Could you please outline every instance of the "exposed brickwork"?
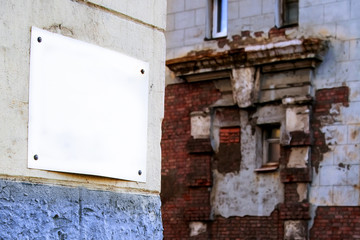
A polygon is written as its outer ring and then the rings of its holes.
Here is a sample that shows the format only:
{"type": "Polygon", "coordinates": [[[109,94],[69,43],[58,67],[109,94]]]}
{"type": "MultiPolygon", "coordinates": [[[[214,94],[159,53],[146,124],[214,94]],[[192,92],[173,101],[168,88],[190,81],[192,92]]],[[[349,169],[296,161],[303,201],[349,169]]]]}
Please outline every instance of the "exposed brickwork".
{"type": "MultiPolygon", "coordinates": [[[[189,239],[190,234],[189,223],[193,221],[200,221],[206,223],[207,231],[192,238],[195,239],[278,239],[283,233],[283,224],[279,219],[279,213],[275,210],[270,217],[236,217],[226,218],[215,216],[215,220],[211,218],[210,192],[208,187],[212,187],[211,168],[216,168],[220,171],[227,172],[240,170],[240,126],[220,128],[219,138],[220,144],[218,153],[209,152],[210,144],[209,139],[193,139],[190,134],[190,112],[202,110],[215,102],[220,95],[211,82],[207,83],[199,83],[170,85],[166,88],[165,113],[163,124],[162,155],[162,190],[161,195],[164,232],[164,239],[189,239]]],[[[239,110],[235,108],[225,108],[216,110],[216,116],[220,121],[239,122],[239,110]]]]}
{"type": "Polygon", "coordinates": [[[285,37],[286,28],[278,28],[274,27],[270,29],[268,33],[269,38],[281,37],[285,37]]]}
{"type": "Polygon", "coordinates": [[[303,219],[308,220],[310,219],[309,208],[309,203],[288,203],[284,204],[281,204],[279,208],[280,212],[280,219],[285,220],[301,220],[303,219]]]}
{"type": "Polygon", "coordinates": [[[187,143],[187,149],[189,153],[198,153],[211,152],[213,151],[211,146],[210,139],[195,139],[191,138],[187,143]]]}
{"type": "Polygon", "coordinates": [[[313,226],[310,231],[310,239],[318,240],[325,239],[339,240],[348,239],[360,239],[360,207],[318,207],[316,213],[316,217],[313,226]]]}
{"type": "Polygon", "coordinates": [[[281,181],[284,182],[310,182],[311,180],[311,172],[309,168],[286,168],[281,171],[281,181]]]}
{"type": "Polygon", "coordinates": [[[210,192],[207,187],[201,187],[199,188],[188,188],[188,192],[184,195],[185,203],[185,210],[184,219],[190,221],[208,221],[210,218],[210,213],[211,209],[210,202],[210,192]]]}
{"type": "Polygon", "coordinates": [[[299,198],[299,196],[297,192],[297,183],[289,183],[284,185],[285,189],[286,197],[284,200],[284,203],[294,203],[298,202],[299,198]]]}
{"type": "Polygon", "coordinates": [[[230,128],[220,128],[220,145],[219,150],[215,156],[213,166],[213,168],[218,170],[220,173],[224,173],[233,172],[239,171],[240,167],[241,156],[240,149],[240,127],[234,127],[230,128]]]}
{"type": "Polygon", "coordinates": [[[189,168],[189,173],[187,174],[186,185],[189,186],[195,187],[206,186],[210,186],[212,185],[211,174],[211,159],[212,159],[211,155],[207,154],[192,154],[189,159],[187,168],[189,168]]]}
{"type": "Polygon", "coordinates": [[[291,137],[290,146],[300,146],[311,145],[312,142],[311,135],[300,131],[293,131],[295,132],[291,132],[290,135],[291,137]]]}
{"type": "Polygon", "coordinates": [[[240,128],[238,127],[234,127],[236,128],[221,128],[220,131],[220,144],[225,143],[240,143],[240,128]]]}
{"type": "Polygon", "coordinates": [[[162,208],[162,213],[165,239],[186,239],[189,235],[189,222],[194,220],[198,221],[209,220],[210,216],[210,193],[208,189],[211,184],[211,164],[210,164],[212,153],[209,153],[210,143],[209,139],[192,139],[190,132],[190,113],[194,111],[200,111],[212,104],[220,97],[220,94],[211,81],[205,83],[183,84],[171,85],[167,86],[165,92],[165,114],[163,122],[162,148],[162,188],[161,192],[162,208]]]}
{"type": "Polygon", "coordinates": [[[316,91],[315,99],[315,103],[313,109],[313,114],[312,127],[313,131],[314,143],[312,150],[312,165],[318,172],[319,165],[322,159],[323,154],[329,151],[329,149],[326,143],[324,134],[320,131],[321,125],[321,120],[327,119],[328,122],[332,122],[333,117],[330,112],[332,104],[340,103],[347,108],[349,105],[349,87],[339,87],[337,88],[327,89],[323,89],[316,91]]]}
{"type": "MultiPolygon", "coordinates": [[[[344,87],[317,91],[314,106],[313,118],[311,124],[312,133],[296,132],[290,132],[291,140],[289,145],[282,147],[281,152],[280,168],[281,180],[284,184],[285,190],[284,202],[278,205],[269,217],[235,217],[225,218],[218,216],[211,216],[211,202],[210,190],[212,186],[212,170],[216,169],[221,173],[235,172],[239,170],[241,160],[240,127],[236,125],[239,121],[239,112],[237,108],[217,108],[213,115],[218,121],[234,124],[232,127],[219,127],[219,149],[215,154],[212,149],[210,139],[192,139],[190,132],[190,112],[203,110],[219,99],[220,95],[211,81],[198,83],[170,85],[166,88],[165,113],[163,124],[162,155],[163,164],[162,173],[162,191],[161,195],[163,204],[162,208],[165,239],[190,239],[189,223],[195,221],[199,221],[206,224],[207,228],[205,232],[191,238],[194,239],[283,239],[285,222],[296,221],[306,223],[310,218],[310,205],[307,198],[303,199],[299,202],[298,184],[309,184],[312,178],[310,166],[303,168],[286,168],[293,147],[302,147],[306,146],[315,147],[312,151],[312,163],[317,167],[323,153],[327,151],[324,136],[320,130],[322,117],[331,115],[332,104],[340,103],[344,106],[348,106],[348,88],[344,87]]],[[[357,208],[345,208],[346,215],[344,223],[338,215],[342,210],[332,209],[327,216],[326,210],[319,208],[311,234],[311,239],[339,239],[340,233],[344,233],[347,238],[341,239],[352,239],[356,235],[359,213],[357,208]],[[350,235],[349,229],[356,231],[350,235]]],[[[307,235],[306,227],[303,234],[307,235]]]]}
{"type": "MultiPolygon", "coordinates": [[[[282,227],[279,223],[279,216],[278,211],[274,211],[269,217],[233,217],[225,219],[226,218],[217,218],[214,222],[210,224],[212,234],[210,234],[211,239],[257,239],[261,240],[282,239],[278,237],[281,236],[282,231],[282,227]]],[[[204,237],[203,239],[210,239],[204,237]]]]}

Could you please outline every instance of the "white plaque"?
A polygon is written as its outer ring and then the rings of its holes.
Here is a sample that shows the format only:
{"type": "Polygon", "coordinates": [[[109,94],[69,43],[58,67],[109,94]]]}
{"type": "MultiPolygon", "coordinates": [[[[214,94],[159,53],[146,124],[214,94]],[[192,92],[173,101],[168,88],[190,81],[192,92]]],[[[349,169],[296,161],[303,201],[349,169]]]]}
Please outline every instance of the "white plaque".
{"type": "Polygon", "coordinates": [[[146,178],[148,109],[148,93],[149,65],[145,62],[120,53],[57,34],[32,27],[31,40],[30,69],[29,110],[28,163],[28,168],[102,176],[120,179],[145,182],[146,178]]]}

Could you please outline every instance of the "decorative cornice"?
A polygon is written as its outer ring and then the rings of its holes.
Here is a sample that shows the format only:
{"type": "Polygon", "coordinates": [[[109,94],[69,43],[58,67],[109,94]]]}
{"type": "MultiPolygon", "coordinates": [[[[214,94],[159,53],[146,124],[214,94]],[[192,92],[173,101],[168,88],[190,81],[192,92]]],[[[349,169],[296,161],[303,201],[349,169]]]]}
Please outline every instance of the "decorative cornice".
{"type": "Polygon", "coordinates": [[[263,44],[242,46],[237,48],[221,52],[216,52],[211,50],[205,51],[193,52],[187,56],[179,58],[166,60],[166,66],[178,76],[191,75],[206,72],[235,68],[255,66],[263,66],[269,71],[277,71],[307,67],[314,67],[316,63],[322,61],[322,57],[326,49],[326,41],[314,38],[310,38],[306,39],[297,39],[263,44]],[[271,66],[279,64],[280,68],[271,66]]]}

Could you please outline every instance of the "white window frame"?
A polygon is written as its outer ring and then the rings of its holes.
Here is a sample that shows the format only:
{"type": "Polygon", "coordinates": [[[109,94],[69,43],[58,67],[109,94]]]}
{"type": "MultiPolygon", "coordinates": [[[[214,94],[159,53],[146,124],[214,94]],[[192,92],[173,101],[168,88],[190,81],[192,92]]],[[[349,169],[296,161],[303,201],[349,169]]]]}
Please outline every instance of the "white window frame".
{"type": "Polygon", "coordinates": [[[207,14],[206,21],[207,19],[206,28],[206,38],[208,39],[226,37],[227,35],[227,28],[228,16],[227,18],[228,11],[227,7],[228,5],[228,1],[226,0],[208,0],[207,9],[207,14]]]}
{"type": "Polygon", "coordinates": [[[281,141],[281,135],[280,133],[280,138],[267,138],[266,133],[267,132],[274,128],[279,128],[281,134],[281,124],[265,124],[263,125],[259,125],[257,128],[257,135],[258,133],[257,142],[257,146],[256,151],[258,155],[257,157],[258,161],[258,168],[254,170],[257,172],[264,172],[273,171],[277,169],[278,169],[280,160],[279,158],[276,162],[271,162],[268,155],[269,147],[270,143],[276,143],[280,145],[281,141]]]}
{"type": "MultiPolygon", "coordinates": [[[[263,165],[266,165],[275,161],[270,161],[269,152],[269,145],[272,144],[279,144],[280,147],[280,137],[276,138],[277,137],[273,138],[267,136],[267,132],[271,134],[271,130],[274,129],[279,129],[280,132],[280,126],[276,125],[268,125],[262,129],[262,134],[263,142],[262,140],[263,148],[263,165]]],[[[279,162],[279,158],[276,162],[278,163],[279,162]]]]}

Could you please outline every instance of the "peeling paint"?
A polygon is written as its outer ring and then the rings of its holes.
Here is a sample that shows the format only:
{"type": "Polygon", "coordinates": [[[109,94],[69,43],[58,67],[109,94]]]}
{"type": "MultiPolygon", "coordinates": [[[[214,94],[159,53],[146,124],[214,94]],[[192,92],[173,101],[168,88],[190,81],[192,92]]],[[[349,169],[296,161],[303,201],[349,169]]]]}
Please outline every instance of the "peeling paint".
{"type": "Polygon", "coordinates": [[[51,32],[61,34],[65,36],[71,37],[75,35],[74,34],[73,30],[69,27],[64,26],[61,24],[54,24],[50,26],[45,28],[44,29],[51,32]]]}

